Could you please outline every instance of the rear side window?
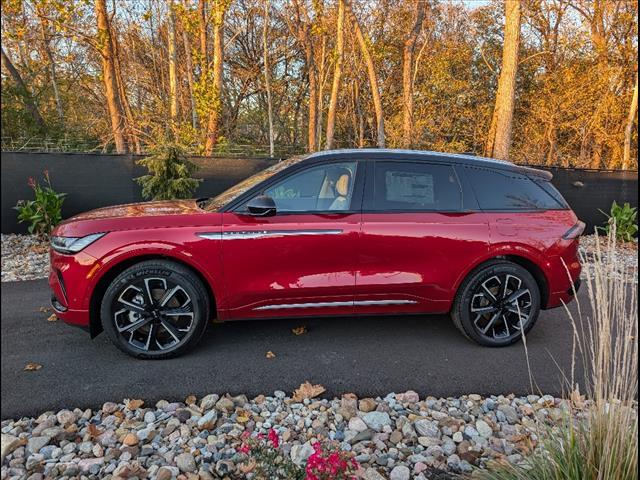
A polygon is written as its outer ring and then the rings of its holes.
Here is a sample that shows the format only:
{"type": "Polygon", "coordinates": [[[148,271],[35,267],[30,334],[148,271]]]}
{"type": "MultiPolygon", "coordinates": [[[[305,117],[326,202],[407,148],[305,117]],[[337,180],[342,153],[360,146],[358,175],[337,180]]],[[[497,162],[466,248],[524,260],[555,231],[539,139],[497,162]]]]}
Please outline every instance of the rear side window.
{"type": "Polygon", "coordinates": [[[536,179],[535,182],[550,195],[560,204],[562,208],[569,208],[568,204],[562,195],[551,182],[547,181],[543,179],[536,179]]]}
{"type": "Polygon", "coordinates": [[[387,211],[391,210],[402,211],[408,210],[427,211],[457,211],[461,209],[461,190],[452,166],[430,164],[414,162],[375,162],[375,188],[373,206],[376,211],[387,211]]]}
{"type": "Polygon", "coordinates": [[[473,186],[481,210],[533,210],[562,209],[566,208],[566,204],[557,190],[547,182],[536,182],[524,175],[513,172],[494,170],[472,167],[466,167],[468,176],[473,186]],[[542,187],[541,183],[547,184],[542,187]]]}

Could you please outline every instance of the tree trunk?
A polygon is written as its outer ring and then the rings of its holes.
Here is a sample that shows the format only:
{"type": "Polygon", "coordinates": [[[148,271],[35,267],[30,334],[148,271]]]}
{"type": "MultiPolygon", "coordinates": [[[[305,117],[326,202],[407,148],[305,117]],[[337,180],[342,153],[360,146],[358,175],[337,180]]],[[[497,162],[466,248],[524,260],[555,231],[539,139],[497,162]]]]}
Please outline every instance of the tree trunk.
{"type": "Polygon", "coordinates": [[[269,10],[270,4],[269,0],[264,0],[263,38],[263,51],[264,73],[265,86],[267,101],[269,136],[270,157],[274,157],[274,136],[273,117],[272,102],[270,78],[270,71],[268,51],[268,37],[269,15],[269,10]]]}
{"type": "Polygon", "coordinates": [[[205,155],[210,156],[218,140],[219,134],[220,121],[222,110],[222,99],[224,48],[224,19],[230,0],[216,0],[213,10],[213,24],[214,55],[213,66],[212,105],[210,106],[205,147],[205,155]]]}
{"type": "Polygon", "coordinates": [[[336,39],[335,62],[334,72],[329,106],[328,111],[326,133],[326,149],[329,150],[333,148],[334,144],[334,133],[337,108],[338,98],[344,53],[344,0],[338,0],[338,12],[336,28],[336,39]]]}
{"type": "Polygon", "coordinates": [[[207,35],[207,9],[206,0],[199,0],[198,9],[199,35],[201,62],[200,69],[201,67],[201,78],[206,78],[208,70],[208,60],[207,35]]]}
{"type": "Polygon", "coordinates": [[[555,165],[557,158],[557,129],[555,123],[555,107],[554,112],[551,116],[548,121],[549,122],[546,129],[545,137],[547,141],[547,147],[548,149],[546,159],[546,165],[551,166],[555,165]]]}
{"type": "Polygon", "coordinates": [[[357,140],[358,148],[364,148],[364,141],[365,121],[360,102],[359,87],[357,81],[354,85],[354,99],[356,111],[358,119],[357,140]]]}
{"type": "Polygon", "coordinates": [[[49,30],[48,21],[38,8],[38,14],[40,19],[42,43],[43,43],[43,47],[49,63],[49,68],[51,81],[57,113],[60,124],[64,124],[64,113],[58,87],[56,68],[55,62],[49,41],[49,30]]]}
{"type": "Polygon", "coordinates": [[[403,134],[402,145],[405,149],[411,147],[413,140],[413,128],[414,124],[413,115],[413,83],[412,66],[416,42],[421,30],[424,19],[425,13],[426,0],[418,0],[416,8],[416,15],[414,24],[412,29],[404,43],[403,54],[403,134]]]}
{"type": "Polygon", "coordinates": [[[18,86],[18,87],[22,94],[26,107],[38,129],[42,132],[44,132],[46,126],[33,97],[23,80],[20,74],[14,66],[4,49],[5,48],[1,48],[1,64],[9,73],[18,86]]]}
{"type": "Polygon", "coordinates": [[[119,96],[125,116],[125,129],[128,136],[128,142],[129,148],[133,143],[136,154],[141,154],[142,150],[138,136],[135,130],[135,125],[136,125],[131,107],[128,98],[122,73],[120,57],[120,50],[117,39],[112,30],[112,34],[115,56],[115,67],[119,96]]]}
{"type": "Polygon", "coordinates": [[[190,103],[192,128],[196,131],[198,124],[198,117],[196,104],[194,94],[194,85],[193,66],[191,48],[187,32],[183,28],[182,34],[185,53],[187,77],[188,82],[190,103]]]}
{"type": "Polygon", "coordinates": [[[367,70],[376,118],[377,144],[379,148],[385,148],[385,137],[384,118],[381,99],[375,67],[367,45],[367,41],[363,34],[358,21],[351,7],[349,0],[345,0],[345,7],[347,11],[355,32],[357,41],[367,66],[367,70]]]}
{"type": "Polygon", "coordinates": [[[106,0],[96,0],[95,5],[97,24],[97,39],[102,62],[103,78],[108,109],[110,117],[112,132],[117,153],[128,153],[128,148],[125,132],[126,123],[122,105],[119,93],[115,63],[115,54],[108,13],[107,14],[106,0]]]}
{"type": "Polygon", "coordinates": [[[321,148],[322,140],[324,101],[324,94],[327,76],[325,69],[326,43],[326,36],[323,31],[320,54],[320,58],[315,63],[319,66],[317,76],[317,88],[318,92],[317,97],[317,107],[316,130],[316,141],[318,148],[321,148]]]}
{"type": "Polygon", "coordinates": [[[633,128],[638,107],[638,74],[636,71],[636,77],[634,90],[628,116],[625,130],[624,149],[622,167],[623,170],[628,170],[631,166],[631,148],[633,128]]]}
{"type": "Polygon", "coordinates": [[[309,88],[308,115],[308,152],[314,152],[317,150],[316,133],[317,135],[317,101],[318,97],[317,86],[317,74],[310,37],[307,30],[305,34],[307,40],[305,46],[305,54],[306,58],[309,88]]]}
{"type": "Polygon", "coordinates": [[[169,77],[169,91],[170,117],[173,125],[175,125],[178,120],[178,94],[177,53],[176,30],[176,24],[175,13],[172,0],[168,0],[168,43],[169,77]]]}
{"type": "Polygon", "coordinates": [[[520,23],[521,19],[520,6],[520,0],[505,0],[505,26],[502,65],[500,74],[492,124],[492,130],[487,145],[487,155],[498,159],[508,159],[512,140],[513,117],[514,111],[516,78],[518,63],[518,52],[520,40],[520,23]]]}
{"type": "MultiPolygon", "coordinates": [[[[594,0],[593,5],[593,15],[590,22],[590,33],[592,44],[596,52],[598,73],[601,78],[609,78],[609,60],[607,44],[607,34],[605,24],[605,18],[606,0],[594,0]]],[[[601,167],[602,161],[602,155],[604,148],[603,141],[600,135],[597,133],[601,126],[602,118],[596,118],[594,124],[596,133],[592,135],[593,147],[590,168],[597,169],[601,167]]],[[[610,83],[606,82],[608,89],[610,83]]]]}

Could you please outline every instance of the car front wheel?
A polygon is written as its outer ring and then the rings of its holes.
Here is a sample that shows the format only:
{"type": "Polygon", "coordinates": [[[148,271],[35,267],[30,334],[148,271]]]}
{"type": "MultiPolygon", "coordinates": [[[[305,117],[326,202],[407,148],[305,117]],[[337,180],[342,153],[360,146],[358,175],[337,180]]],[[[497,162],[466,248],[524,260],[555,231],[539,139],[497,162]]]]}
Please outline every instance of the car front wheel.
{"type": "Polygon", "coordinates": [[[142,261],[126,269],[115,278],[106,291],[101,304],[101,321],[104,329],[113,343],[121,350],[130,355],[139,358],[167,358],[179,355],[194,346],[201,338],[205,330],[209,316],[209,304],[207,292],[201,281],[192,271],[177,263],[163,260],[142,261]]]}
{"type": "Polygon", "coordinates": [[[455,300],[451,315],[455,325],[466,337],[484,346],[497,347],[509,345],[517,341],[534,326],[540,311],[540,293],[536,280],[526,269],[519,265],[508,261],[496,260],[483,265],[470,274],[461,285],[455,300]]]}

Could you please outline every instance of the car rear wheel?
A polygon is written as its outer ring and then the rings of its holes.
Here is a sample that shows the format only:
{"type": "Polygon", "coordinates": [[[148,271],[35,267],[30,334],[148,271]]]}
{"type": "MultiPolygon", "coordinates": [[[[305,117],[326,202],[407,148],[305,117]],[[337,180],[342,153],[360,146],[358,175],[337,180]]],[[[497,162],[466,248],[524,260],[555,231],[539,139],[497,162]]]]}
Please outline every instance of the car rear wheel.
{"type": "Polygon", "coordinates": [[[205,331],[209,314],[209,306],[208,295],[200,279],[191,271],[178,263],[162,260],[143,261],[130,267],[116,277],[106,290],[101,305],[101,321],[104,329],[114,344],[121,350],[134,357],[162,359],[180,355],[195,345],[200,339],[205,331]]]}
{"type": "Polygon", "coordinates": [[[540,293],[537,283],[529,271],[517,264],[502,260],[496,260],[483,265],[470,274],[461,285],[455,300],[451,315],[455,325],[466,337],[484,346],[497,347],[509,345],[517,341],[534,326],[540,311],[540,293]]]}

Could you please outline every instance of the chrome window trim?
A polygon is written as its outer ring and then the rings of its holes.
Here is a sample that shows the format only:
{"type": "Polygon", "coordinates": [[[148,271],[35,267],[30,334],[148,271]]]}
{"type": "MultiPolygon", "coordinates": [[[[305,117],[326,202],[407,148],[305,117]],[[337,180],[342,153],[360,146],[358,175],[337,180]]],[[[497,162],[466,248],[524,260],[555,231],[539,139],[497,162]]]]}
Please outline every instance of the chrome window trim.
{"type": "Polygon", "coordinates": [[[343,233],[343,229],[310,229],[306,230],[246,230],[240,231],[210,232],[197,233],[196,235],[202,238],[213,240],[255,239],[258,238],[273,237],[296,236],[323,235],[338,235],[343,233]]]}

